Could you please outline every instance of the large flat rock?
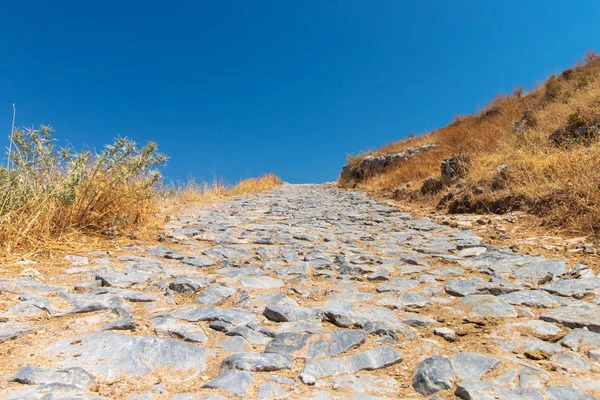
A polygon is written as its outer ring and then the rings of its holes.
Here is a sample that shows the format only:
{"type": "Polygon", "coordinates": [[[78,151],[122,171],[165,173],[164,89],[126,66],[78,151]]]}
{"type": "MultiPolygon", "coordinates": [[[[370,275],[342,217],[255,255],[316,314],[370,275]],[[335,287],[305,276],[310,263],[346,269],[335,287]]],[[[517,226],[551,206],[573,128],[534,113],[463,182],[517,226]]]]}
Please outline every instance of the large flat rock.
{"type": "Polygon", "coordinates": [[[64,368],[73,367],[82,367],[96,377],[100,377],[108,381],[116,380],[122,372],[126,376],[137,376],[146,374],[159,367],[168,367],[181,370],[189,370],[199,374],[204,371],[208,357],[214,355],[214,351],[206,349],[198,345],[184,342],[178,340],[144,336],[126,336],[113,333],[95,333],[80,337],[79,340],[62,340],[50,346],[46,352],[53,357],[57,357],[59,365],[64,368]]]}
{"type": "Polygon", "coordinates": [[[377,348],[345,357],[339,358],[331,358],[319,360],[315,359],[310,359],[306,361],[305,365],[300,377],[303,382],[309,384],[313,383],[318,379],[329,376],[348,374],[363,370],[375,370],[387,367],[403,361],[403,357],[394,349],[388,346],[382,346],[377,348]]]}
{"type": "Polygon", "coordinates": [[[560,323],[561,324],[571,328],[586,328],[590,331],[600,333],[600,306],[589,306],[572,307],[560,307],[545,312],[539,317],[544,321],[560,323]]]}

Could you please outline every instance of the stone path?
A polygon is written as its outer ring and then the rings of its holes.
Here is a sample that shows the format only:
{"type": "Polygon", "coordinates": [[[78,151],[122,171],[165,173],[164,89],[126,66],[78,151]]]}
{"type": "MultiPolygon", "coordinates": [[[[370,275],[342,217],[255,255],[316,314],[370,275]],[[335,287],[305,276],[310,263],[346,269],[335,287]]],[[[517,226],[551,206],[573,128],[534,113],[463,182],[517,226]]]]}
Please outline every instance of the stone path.
{"type": "Polygon", "coordinates": [[[149,399],[215,399],[230,398],[287,399],[349,399],[448,398],[477,399],[595,399],[600,392],[600,281],[587,266],[516,254],[507,249],[485,245],[472,233],[417,219],[357,192],[346,192],[327,185],[284,185],[274,190],[193,210],[166,225],[162,243],[143,248],[128,248],[118,255],[95,252],[69,257],[67,266],[48,279],[29,266],[22,266],[24,276],[0,279],[0,393],[9,399],[110,398],[149,399]]]}

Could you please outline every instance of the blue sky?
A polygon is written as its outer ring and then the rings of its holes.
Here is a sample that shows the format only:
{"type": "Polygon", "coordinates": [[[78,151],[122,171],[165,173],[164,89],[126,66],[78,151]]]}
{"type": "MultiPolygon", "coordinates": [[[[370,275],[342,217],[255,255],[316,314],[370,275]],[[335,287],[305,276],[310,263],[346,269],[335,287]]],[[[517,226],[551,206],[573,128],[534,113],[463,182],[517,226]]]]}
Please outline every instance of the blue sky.
{"type": "Polygon", "coordinates": [[[209,180],[213,173],[230,181],[273,171],[292,184],[335,180],[347,154],[377,147],[407,136],[410,130],[419,134],[447,124],[454,115],[474,112],[498,94],[509,91],[518,84],[529,87],[573,64],[589,49],[600,50],[600,2],[547,0],[469,1],[332,0],[228,1],[26,1],[2,2],[0,16],[0,127],[0,131],[9,134],[13,102],[17,104],[17,126],[51,124],[59,140],[98,148],[123,134],[141,143],[153,139],[171,158],[164,172],[168,178],[185,180],[189,174],[209,180]]]}

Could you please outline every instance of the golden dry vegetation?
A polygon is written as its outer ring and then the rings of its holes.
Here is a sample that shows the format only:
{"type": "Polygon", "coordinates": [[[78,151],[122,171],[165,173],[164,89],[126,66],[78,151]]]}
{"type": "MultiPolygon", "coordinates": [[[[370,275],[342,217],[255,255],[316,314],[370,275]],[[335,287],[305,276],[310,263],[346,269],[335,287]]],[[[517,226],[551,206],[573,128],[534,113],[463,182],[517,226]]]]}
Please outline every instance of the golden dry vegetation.
{"type": "Polygon", "coordinates": [[[215,178],[212,182],[206,182],[198,183],[194,179],[190,179],[185,185],[180,185],[168,191],[164,191],[165,194],[159,205],[163,206],[182,205],[193,203],[222,199],[228,197],[255,193],[268,190],[280,185],[283,183],[279,177],[273,173],[268,173],[256,178],[248,178],[243,180],[232,186],[228,185],[223,180],[215,178]]]}
{"type": "Polygon", "coordinates": [[[558,146],[548,138],[560,127],[569,132],[588,127],[597,134],[600,121],[600,58],[595,52],[588,52],[582,61],[558,75],[550,77],[543,85],[525,94],[519,86],[511,94],[498,96],[478,114],[457,117],[447,126],[427,134],[389,144],[374,152],[364,153],[350,161],[356,163],[369,154],[373,155],[393,153],[425,144],[436,144],[435,149],[421,153],[416,157],[359,183],[358,188],[421,202],[435,203],[451,212],[501,212],[523,209],[542,218],[542,223],[577,234],[591,235],[598,239],[600,231],[600,137],[590,140],[568,140],[558,146]],[[423,180],[430,176],[439,178],[441,160],[457,155],[469,155],[471,160],[468,173],[460,183],[431,196],[425,196],[418,193],[423,180]],[[508,166],[501,175],[497,172],[500,165],[508,166]]]}
{"type": "Polygon", "coordinates": [[[167,205],[180,205],[266,190],[282,183],[274,174],[267,174],[259,178],[247,179],[231,187],[220,181],[199,184],[192,180],[185,185],[166,188],[158,171],[168,158],[160,153],[155,143],[149,143],[139,149],[134,142],[121,137],[98,153],[88,150],[77,152],[70,148],[57,147],[49,126],[43,126],[38,129],[18,129],[13,131],[7,165],[0,168],[0,257],[8,259],[39,254],[50,255],[56,251],[84,248],[90,250],[108,245],[106,239],[114,243],[126,238],[151,237],[163,220],[162,211],[167,205]]]}
{"type": "Polygon", "coordinates": [[[227,195],[232,196],[255,193],[271,189],[282,184],[281,179],[273,173],[269,173],[257,178],[250,178],[243,180],[227,191],[227,195]]]}

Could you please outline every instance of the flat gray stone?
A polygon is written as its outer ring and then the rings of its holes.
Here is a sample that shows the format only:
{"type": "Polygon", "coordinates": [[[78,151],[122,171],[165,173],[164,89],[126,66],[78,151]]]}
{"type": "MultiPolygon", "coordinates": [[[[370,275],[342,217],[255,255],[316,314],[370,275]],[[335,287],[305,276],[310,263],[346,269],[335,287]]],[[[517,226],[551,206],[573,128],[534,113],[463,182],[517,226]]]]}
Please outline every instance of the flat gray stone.
{"type": "Polygon", "coordinates": [[[130,308],[128,304],[124,302],[123,298],[117,295],[107,294],[92,295],[82,294],[66,294],[62,296],[72,302],[74,307],[62,313],[57,313],[57,315],[77,314],[108,310],[122,316],[129,316],[130,312],[130,308]]]}
{"type": "Polygon", "coordinates": [[[285,399],[290,397],[290,393],[286,391],[279,385],[271,383],[264,383],[259,388],[257,400],[276,400],[285,399]]]}
{"type": "Polygon", "coordinates": [[[541,289],[553,294],[567,297],[582,298],[589,296],[600,295],[600,278],[587,278],[583,279],[562,279],[552,282],[550,282],[540,287],[541,289]]]}
{"type": "Polygon", "coordinates": [[[376,271],[368,275],[367,274],[367,279],[371,281],[388,281],[390,277],[390,271],[385,268],[381,268],[376,271]]]}
{"type": "Polygon", "coordinates": [[[303,322],[286,322],[278,325],[277,330],[279,332],[284,332],[307,333],[317,333],[323,331],[324,327],[320,324],[316,324],[303,322]]]}
{"type": "Polygon", "coordinates": [[[265,308],[263,315],[270,320],[276,322],[297,322],[320,323],[324,317],[324,313],[321,309],[313,308],[307,308],[291,305],[284,305],[270,305],[265,308]]]}
{"type": "MultiPolygon", "coordinates": [[[[491,383],[477,380],[466,380],[466,381],[458,383],[454,394],[459,398],[465,400],[489,400],[500,399],[527,400],[525,399],[534,400],[538,400],[536,397],[532,397],[510,396],[509,392],[491,383]]],[[[542,396],[539,400],[544,400],[542,396]]]]}
{"type": "Polygon", "coordinates": [[[406,312],[402,320],[406,324],[414,328],[427,328],[429,327],[440,324],[434,319],[425,315],[423,316],[413,313],[406,312]]]}
{"type": "Polygon", "coordinates": [[[374,294],[358,292],[354,292],[352,293],[339,293],[328,295],[325,299],[326,303],[339,303],[337,302],[346,303],[350,303],[367,301],[372,299],[377,296],[374,294]]]}
{"type": "MultiPolygon", "coordinates": [[[[461,276],[465,274],[465,270],[463,268],[457,267],[446,267],[448,268],[433,269],[428,271],[429,274],[436,276],[442,277],[446,277],[461,276]]],[[[423,277],[423,275],[420,276],[423,277]]]]}
{"type": "Polygon", "coordinates": [[[27,278],[12,278],[8,279],[0,279],[0,292],[20,294],[28,294],[49,295],[63,293],[67,291],[67,289],[63,287],[44,284],[38,282],[33,279],[27,278]]]}
{"type": "Polygon", "coordinates": [[[38,309],[46,312],[50,315],[54,315],[56,313],[56,309],[48,299],[44,297],[38,295],[32,294],[21,294],[18,299],[28,306],[32,306],[38,309]]]}
{"type": "Polygon", "coordinates": [[[561,332],[561,328],[553,324],[544,321],[538,320],[531,320],[527,321],[511,323],[510,326],[521,327],[534,331],[536,335],[543,336],[551,336],[556,335],[561,332]]]}
{"type": "Polygon", "coordinates": [[[493,379],[491,382],[496,385],[505,389],[516,389],[517,387],[516,383],[519,371],[517,368],[510,368],[509,370],[493,379]]]}
{"type": "Polygon", "coordinates": [[[253,376],[250,372],[231,370],[227,370],[218,377],[210,381],[201,387],[206,388],[220,389],[241,398],[245,397],[248,389],[251,385],[253,380],[253,376]]]}
{"type": "Polygon", "coordinates": [[[445,327],[438,327],[433,330],[434,334],[443,338],[447,341],[450,342],[454,342],[456,339],[456,335],[455,331],[449,328],[445,327]]]}
{"type": "Polygon", "coordinates": [[[573,388],[569,386],[552,386],[547,388],[545,395],[546,399],[551,400],[598,400],[592,396],[585,393],[580,392],[573,388]]]}
{"type": "Polygon", "coordinates": [[[250,342],[250,343],[262,345],[266,344],[271,341],[272,337],[277,333],[264,330],[256,330],[251,328],[252,324],[248,325],[235,327],[232,329],[228,329],[226,333],[227,336],[240,336],[244,338],[250,342]]]}
{"type": "Polygon", "coordinates": [[[447,293],[453,296],[462,297],[469,295],[478,294],[478,287],[480,287],[482,283],[474,280],[458,279],[454,279],[446,282],[444,288],[447,293]]]}
{"type": "Polygon", "coordinates": [[[479,256],[483,254],[487,251],[487,248],[483,247],[470,247],[459,251],[456,254],[457,256],[465,258],[470,257],[474,257],[479,256]]]}
{"type": "Polygon", "coordinates": [[[500,279],[492,279],[491,281],[485,282],[477,288],[478,294],[489,294],[497,296],[514,292],[518,291],[523,288],[510,282],[500,279]]]}
{"type": "Polygon", "coordinates": [[[598,317],[600,314],[600,306],[583,306],[579,307],[560,307],[544,312],[539,318],[548,322],[555,322],[571,328],[586,328],[590,331],[600,333],[600,318],[598,317]]]}
{"type": "Polygon", "coordinates": [[[36,399],[45,400],[75,400],[110,400],[109,398],[96,395],[76,386],[59,383],[49,383],[51,384],[36,385],[28,387],[24,390],[19,390],[7,396],[2,397],[3,400],[32,400],[36,399]]]}
{"type": "Polygon", "coordinates": [[[571,378],[570,381],[572,387],[580,391],[587,392],[600,392],[600,381],[590,378],[571,378]]]}
{"type": "Polygon", "coordinates": [[[205,343],[208,339],[202,328],[194,324],[178,322],[172,318],[167,316],[159,316],[151,319],[150,321],[154,328],[155,333],[159,336],[164,337],[171,337],[181,339],[188,342],[197,343],[205,343]]]}
{"type": "Polygon", "coordinates": [[[85,389],[96,384],[94,377],[85,370],[79,367],[74,367],[56,370],[36,367],[32,366],[28,366],[20,369],[16,372],[15,376],[11,381],[29,385],[41,385],[53,383],[57,383],[75,386],[82,389],[85,389]]]}
{"type": "Polygon", "coordinates": [[[432,302],[430,298],[420,293],[404,293],[398,297],[398,301],[404,308],[409,309],[423,308],[431,304],[432,302]]]}
{"type": "Polygon", "coordinates": [[[416,280],[397,278],[398,279],[393,279],[387,282],[379,284],[376,290],[381,293],[382,292],[394,291],[403,292],[413,289],[418,286],[419,282],[416,280]]]}
{"type": "Polygon", "coordinates": [[[580,346],[584,345],[585,347],[600,348],[600,333],[593,332],[583,329],[577,328],[572,330],[558,342],[560,344],[565,347],[569,348],[575,351],[578,351],[580,346]]]}
{"type": "Polygon", "coordinates": [[[95,280],[93,281],[79,283],[74,286],[74,290],[79,291],[84,291],[88,289],[98,288],[102,287],[102,281],[100,280],[95,280]]]}
{"type": "Polygon", "coordinates": [[[354,374],[337,376],[332,378],[333,384],[341,390],[347,390],[353,393],[365,393],[382,394],[380,395],[388,394],[392,395],[398,392],[399,388],[399,384],[397,380],[391,377],[385,376],[378,376],[365,373],[354,374]]]}
{"type": "Polygon", "coordinates": [[[275,353],[245,353],[238,353],[224,359],[221,365],[221,371],[232,369],[246,371],[255,371],[266,372],[277,371],[283,369],[292,369],[292,360],[287,356],[275,353]]]}
{"type": "Polygon", "coordinates": [[[281,280],[272,278],[267,276],[261,277],[246,277],[241,279],[241,284],[246,287],[254,289],[267,289],[278,288],[284,285],[284,284],[281,280]]]}
{"type": "Polygon", "coordinates": [[[536,290],[520,290],[498,296],[501,300],[513,305],[518,305],[536,308],[551,308],[560,305],[556,300],[553,295],[548,294],[546,291],[536,290]]]}
{"type": "Polygon", "coordinates": [[[163,263],[159,260],[150,257],[146,257],[131,255],[124,255],[117,258],[121,261],[125,261],[133,263],[135,265],[146,267],[150,266],[153,267],[162,267],[163,263]]]}
{"type": "Polygon", "coordinates": [[[413,376],[412,385],[415,390],[425,396],[429,396],[442,390],[452,389],[455,378],[452,363],[447,358],[438,356],[433,356],[428,358],[427,358],[418,365],[413,376]]]}
{"type": "Polygon", "coordinates": [[[180,260],[182,263],[196,267],[202,268],[204,267],[208,267],[212,266],[216,264],[211,258],[204,256],[199,256],[185,257],[180,260]]]}
{"type": "Polygon", "coordinates": [[[546,260],[544,258],[518,255],[508,249],[494,247],[490,247],[487,252],[479,256],[464,260],[460,260],[457,262],[466,267],[475,267],[479,272],[491,275],[498,274],[509,274],[525,264],[546,260]]]}
{"type": "Polygon", "coordinates": [[[359,346],[366,341],[366,333],[360,330],[343,329],[330,332],[326,332],[314,334],[306,334],[287,332],[278,334],[265,348],[265,353],[276,353],[298,358],[320,358],[331,357],[343,353],[359,346]]]}
{"type": "Polygon", "coordinates": [[[494,317],[498,318],[511,317],[516,317],[517,313],[513,307],[513,306],[492,295],[469,295],[462,298],[460,302],[461,305],[466,308],[470,316],[477,317],[494,317]]]}
{"type": "Polygon", "coordinates": [[[587,355],[590,361],[598,363],[600,363],[600,349],[592,349],[587,351],[587,355]]]}
{"type": "Polygon", "coordinates": [[[464,352],[454,354],[451,358],[452,364],[457,378],[463,381],[476,381],[489,371],[498,367],[501,365],[501,361],[498,359],[481,355],[476,353],[464,352]]]}
{"type": "Polygon", "coordinates": [[[154,246],[147,246],[145,250],[150,254],[157,257],[165,257],[165,256],[174,254],[178,254],[177,251],[163,245],[156,245],[154,246]]]}
{"type": "Polygon", "coordinates": [[[253,350],[252,346],[247,340],[242,337],[236,336],[238,337],[229,337],[224,339],[219,343],[219,347],[225,351],[232,354],[249,351],[253,350]]]}
{"type": "Polygon", "coordinates": [[[0,322],[0,344],[8,341],[15,340],[23,336],[29,332],[32,331],[32,327],[28,324],[20,322],[11,321],[7,322],[0,322]]]}
{"type": "Polygon", "coordinates": [[[565,262],[560,260],[546,260],[544,261],[534,262],[526,264],[512,273],[517,278],[529,280],[536,282],[543,278],[549,276],[553,277],[557,276],[561,276],[568,272],[567,267],[565,262]]]}
{"type": "Polygon", "coordinates": [[[87,293],[91,295],[110,294],[117,295],[125,300],[133,302],[150,302],[159,301],[156,297],[148,295],[142,292],[138,291],[108,287],[97,287],[92,289],[87,293]]]}
{"type": "Polygon", "coordinates": [[[129,316],[129,317],[122,318],[105,324],[100,327],[100,330],[104,331],[111,330],[135,330],[136,326],[133,317],[129,316]]]}
{"type": "Polygon", "coordinates": [[[519,387],[521,388],[528,389],[543,390],[548,379],[547,375],[531,368],[526,367],[521,370],[519,377],[519,387]]]}
{"type": "Polygon", "coordinates": [[[404,266],[400,266],[396,268],[396,273],[401,276],[410,275],[415,275],[428,270],[429,269],[422,266],[412,265],[406,265],[404,266]]]}
{"type": "Polygon", "coordinates": [[[564,370],[577,373],[582,373],[588,371],[590,368],[590,364],[584,359],[573,353],[569,351],[562,351],[554,355],[550,360],[554,364],[560,366],[564,370]]]}
{"type": "Polygon", "coordinates": [[[388,346],[382,346],[377,348],[345,357],[339,358],[330,358],[321,360],[315,359],[308,359],[300,376],[300,378],[304,383],[309,384],[314,383],[316,379],[320,379],[324,377],[354,373],[361,370],[375,370],[387,367],[393,365],[402,361],[403,357],[394,349],[388,346]]]}
{"type": "Polygon", "coordinates": [[[151,280],[153,273],[149,271],[135,270],[129,271],[120,271],[99,273],[95,276],[95,280],[100,280],[103,286],[122,288],[127,288],[143,284],[151,280]]]}
{"type": "Polygon", "coordinates": [[[535,338],[533,339],[524,343],[523,342],[523,346],[526,350],[530,350],[534,352],[540,352],[545,353],[551,355],[557,354],[563,350],[563,348],[554,344],[550,343],[546,341],[535,338]]]}
{"type": "Polygon", "coordinates": [[[241,262],[249,260],[251,256],[250,252],[247,248],[241,247],[228,247],[218,245],[204,251],[203,254],[217,260],[224,260],[237,261],[241,262]]]}
{"type": "Polygon", "coordinates": [[[203,291],[197,299],[195,303],[201,304],[214,305],[218,305],[225,301],[228,298],[237,293],[238,289],[230,287],[223,285],[210,285],[203,291]]]}
{"type": "Polygon", "coordinates": [[[48,348],[47,353],[54,357],[59,356],[59,364],[64,368],[80,366],[95,376],[100,377],[110,382],[119,377],[122,372],[133,377],[149,373],[155,368],[167,366],[177,370],[189,370],[199,374],[203,372],[206,366],[206,358],[214,354],[213,350],[208,350],[196,345],[176,340],[142,336],[125,336],[113,333],[106,332],[92,334],[79,337],[80,341],[75,342],[71,339],[60,340],[48,348]]]}
{"type": "Polygon", "coordinates": [[[209,321],[222,321],[235,326],[242,325],[246,325],[250,323],[258,323],[257,318],[250,312],[244,310],[233,308],[221,308],[214,306],[207,306],[209,307],[188,308],[175,311],[169,314],[171,317],[188,321],[188,322],[209,321]]]}
{"type": "Polygon", "coordinates": [[[384,336],[398,337],[398,335],[410,338],[415,338],[416,334],[406,324],[399,320],[395,312],[384,307],[356,306],[350,303],[328,303],[323,307],[327,320],[339,327],[350,328],[348,327],[359,328],[367,332],[384,336]]]}
{"type": "Polygon", "coordinates": [[[309,270],[308,265],[305,264],[289,267],[275,269],[275,273],[278,275],[287,277],[298,276],[302,276],[304,277],[308,275],[309,270]]]}
{"type": "Polygon", "coordinates": [[[178,293],[193,293],[213,282],[214,282],[214,279],[209,277],[198,277],[194,278],[190,277],[177,277],[174,281],[169,284],[169,289],[170,289],[178,293]]]}

